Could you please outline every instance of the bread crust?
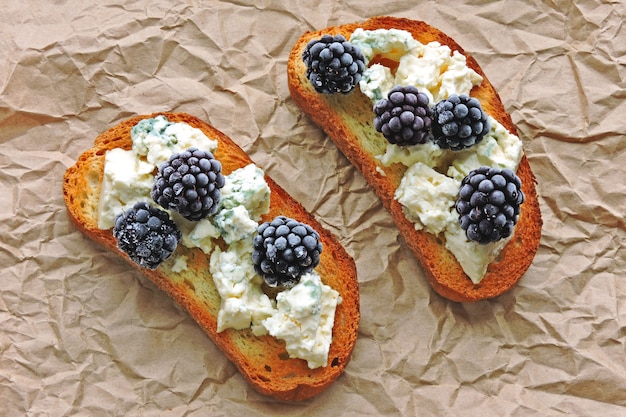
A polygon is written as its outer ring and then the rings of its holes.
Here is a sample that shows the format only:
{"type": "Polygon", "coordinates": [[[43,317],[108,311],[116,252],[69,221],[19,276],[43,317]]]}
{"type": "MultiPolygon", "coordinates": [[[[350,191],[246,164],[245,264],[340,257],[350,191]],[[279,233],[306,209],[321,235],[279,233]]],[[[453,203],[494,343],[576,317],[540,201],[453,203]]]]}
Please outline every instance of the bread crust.
{"type": "Polygon", "coordinates": [[[308,42],[325,34],[342,35],[348,40],[354,30],[360,27],[365,30],[386,29],[397,29],[409,31],[414,38],[424,44],[436,41],[467,56],[467,65],[483,77],[483,82],[472,89],[471,95],[479,99],[485,112],[497,120],[513,134],[517,132],[496,91],[472,56],[467,54],[454,40],[439,30],[421,21],[386,16],[382,16],[355,23],[331,27],[304,34],[293,47],[288,60],[288,86],[294,102],[317,124],[323,129],[352,164],[356,166],[392,216],[404,240],[419,260],[432,287],[440,295],[451,300],[461,302],[472,302],[499,296],[513,287],[531,265],[540,241],[542,222],[536,189],[536,180],[526,157],[522,157],[517,173],[522,181],[526,200],[522,207],[520,217],[513,236],[496,260],[489,265],[487,273],[479,284],[473,284],[454,257],[444,246],[444,237],[416,230],[413,223],[405,218],[401,204],[393,197],[407,168],[399,163],[386,168],[373,156],[383,153],[386,142],[382,135],[376,132],[373,126],[372,105],[370,100],[357,89],[348,95],[324,95],[316,93],[306,76],[306,67],[302,59],[302,54],[308,42]]]}
{"type": "Polygon", "coordinates": [[[217,314],[221,300],[208,272],[209,258],[199,249],[190,249],[179,245],[177,251],[187,256],[188,271],[178,273],[172,272],[173,256],[155,270],[142,269],[129,259],[127,255],[119,251],[111,230],[100,230],[97,226],[97,211],[106,151],[114,148],[131,149],[130,129],[141,120],[163,114],[171,122],[183,122],[200,129],[210,138],[217,139],[219,144],[214,156],[221,162],[224,175],[253,162],[249,156],[226,135],[199,119],[188,114],[167,112],[136,116],[123,121],[97,137],[92,148],[85,151],[64,175],[63,192],[70,219],[76,227],[91,239],[124,258],[188,311],[206,333],[233,363],[249,383],[260,393],[285,401],[297,401],[310,398],[324,391],[346,368],[356,341],[360,316],[358,281],[354,262],[334,236],[320,225],[318,221],[269,177],[265,178],[271,190],[270,212],[261,219],[266,222],[281,214],[309,224],[319,232],[323,248],[320,263],[316,269],[322,281],[339,292],[342,302],[337,306],[328,366],[309,370],[305,360],[288,358],[284,342],[269,336],[255,337],[249,329],[217,331],[217,314]],[[211,293],[201,300],[185,278],[186,274],[204,275],[211,293]]]}

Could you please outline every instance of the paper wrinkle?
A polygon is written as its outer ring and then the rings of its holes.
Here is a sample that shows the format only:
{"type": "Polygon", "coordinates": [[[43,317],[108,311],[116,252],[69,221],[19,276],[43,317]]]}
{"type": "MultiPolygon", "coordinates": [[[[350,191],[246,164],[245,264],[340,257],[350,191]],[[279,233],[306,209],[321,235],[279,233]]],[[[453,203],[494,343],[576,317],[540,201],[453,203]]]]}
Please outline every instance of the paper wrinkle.
{"type": "Polygon", "coordinates": [[[623,120],[626,85],[623,3],[590,0],[576,3],[478,2],[315,2],[222,2],[144,1],[90,5],[73,0],[49,5],[27,1],[3,6],[4,24],[0,30],[0,166],[0,395],[5,415],[268,415],[280,414],[389,416],[492,415],[621,415],[626,402],[626,252],[624,140],[623,120]],[[336,236],[355,260],[359,277],[362,316],[357,344],[344,375],[319,397],[301,404],[282,404],[256,393],[186,312],[123,261],[87,239],[69,221],[61,193],[63,172],[90,146],[97,135],[127,117],[156,111],[185,111],[207,121],[241,145],[262,168],[336,236]],[[424,20],[454,38],[481,65],[514,120],[537,180],[543,223],[541,244],[532,266],[515,288],[495,300],[465,305],[450,302],[436,295],[388,214],[359,173],[289,97],[286,68],[291,47],[304,32],[385,14],[424,20]]]}

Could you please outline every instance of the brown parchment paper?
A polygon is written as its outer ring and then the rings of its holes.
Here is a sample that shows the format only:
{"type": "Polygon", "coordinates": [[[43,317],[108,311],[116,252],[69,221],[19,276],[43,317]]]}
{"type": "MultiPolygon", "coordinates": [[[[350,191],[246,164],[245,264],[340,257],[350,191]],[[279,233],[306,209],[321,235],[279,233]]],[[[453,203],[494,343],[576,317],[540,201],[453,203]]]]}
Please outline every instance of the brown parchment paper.
{"type": "Polygon", "coordinates": [[[429,416],[624,415],[626,403],[626,258],[625,253],[626,161],[626,53],[625,6],[619,1],[358,1],[188,1],[166,0],[102,2],[20,0],[0,3],[0,416],[233,416],[238,415],[429,416]],[[299,404],[278,403],[254,392],[199,327],[167,297],[125,263],[88,240],[70,225],[60,191],[63,173],[100,133],[130,115],[165,110],[188,112],[202,118],[232,137],[281,185],[339,237],[356,262],[359,273],[362,317],[357,345],[345,374],[318,398],[299,404]],[[537,179],[544,224],[541,246],[532,266],[514,290],[494,300],[465,305],[449,302],[434,294],[381,204],[328,138],[293,103],[287,90],[286,61],[293,44],[303,32],[385,14],[424,20],[455,38],[482,66],[515,121],[537,179]]]}

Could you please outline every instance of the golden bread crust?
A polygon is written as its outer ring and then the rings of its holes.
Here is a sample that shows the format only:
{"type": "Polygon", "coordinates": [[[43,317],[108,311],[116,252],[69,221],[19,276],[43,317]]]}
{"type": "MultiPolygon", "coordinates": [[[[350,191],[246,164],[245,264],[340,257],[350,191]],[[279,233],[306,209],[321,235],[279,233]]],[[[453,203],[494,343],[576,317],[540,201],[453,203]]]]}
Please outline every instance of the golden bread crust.
{"type": "Polygon", "coordinates": [[[85,151],[64,175],[63,194],[70,218],[77,228],[90,238],[121,256],[140,271],[189,312],[207,334],[236,366],[245,378],[260,393],[285,401],[296,401],[311,398],[326,389],[345,369],[356,341],[360,316],[358,282],[354,262],[334,236],[325,229],[296,201],[266,175],[266,180],[271,190],[270,213],[264,216],[263,221],[270,220],[280,213],[309,224],[319,232],[323,247],[320,263],[316,269],[323,282],[339,292],[343,302],[337,306],[328,366],[310,370],[304,360],[287,358],[284,342],[269,336],[256,337],[250,330],[227,330],[217,333],[217,314],[220,304],[220,298],[209,274],[209,258],[199,249],[190,249],[179,245],[178,251],[187,256],[188,271],[177,273],[171,271],[174,256],[154,270],[140,268],[118,249],[111,230],[99,230],[97,226],[97,210],[106,151],[115,148],[131,149],[130,129],[142,119],[163,115],[173,122],[183,122],[200,129],[210,138],[217,139],[219,144],[214,156],[221,162],[225,175],[252,162],[248,155],[227,136],[201,120],[183,113],[157,113],[129,118],[98,136],[92,148],[85,151]],[[197,295],[185,275],[204,276],[212,292],[202,298],[197,295]]]}
{"type": "Polygon", "coordinates": [[[288,86],[294,102],[317,124],[321,126],[352,164],[357,167],[394,219],[402,236],[420,262],[433,289],[442,296],[454,301],[469,302],[496,297],[514,286],[532,263],[540,241],[542,221],[536,189],[536,180],[527,159],[524,154],[517,173],[523,183],[523,188],[526,198],[514,235],[496,260],[490,264],[486,275],[479,284],[473,284],[454,257],[443,245],[443,238],[415,229],[413,224],[404,216],[400,203],[393,196],[407,167],[400,164],[385,168],[374,156],[383,153],[386,145],[385,139],[373,127],[372,105],[370,100],[357,89],[349,95],[324,95],[316,93],[306,76],[306,67],[302,59],[302,54],[308,42],[325,34],[342,35],[348,40],[354,30],[360,27],[365,30],[386,29],[397,29],[409,31],[414,38],[424,44],[436,41],[464,54],[467,59],[467,65],[483,77],[483,82],[472,89],[471,95],[479,99],[485,112],[497,120],[513,134],[517,132],[497,93],[475,60],[469,55],[452,39],[439,30],[421,21],[383,16],[355,23],[326,28],[319,31],[305,33],[294,46],[288,60],[288,86]],[[379,173],[384,169],[385,175],[379,173]]]}

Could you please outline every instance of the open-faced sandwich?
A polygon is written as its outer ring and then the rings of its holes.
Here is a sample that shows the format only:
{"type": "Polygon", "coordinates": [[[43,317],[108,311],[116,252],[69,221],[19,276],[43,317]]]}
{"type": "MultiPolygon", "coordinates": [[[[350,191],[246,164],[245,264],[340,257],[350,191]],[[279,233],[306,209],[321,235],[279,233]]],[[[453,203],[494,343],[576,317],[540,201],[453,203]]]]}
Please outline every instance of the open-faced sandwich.
{"type": "Polygon", "coordinates": [[[358,169],[389,211],[404,239],[420,262],[434,290],[441,295],[454,301],[467,302],[496,297],[514,286],[531,265],[540,241],[542,223],[534,177],[513,123],[494,88],[476,62],[456,42],[439,30],[421,21],[390,17],[377,17],[364,21],[305,33],[293,47],[288,63],[288,84],[293,101],[327,133],[337,146],[358,169]]]}
{"type": "Polygon", "coordinates": [[[65,174],[63,192],[71,220],[85,235],[124,258],[187,310],[190,314],[257,391],[281,400],[303,400],[319,394],[338,378],[348,363],[356,340],[360,315],[358,285],[354,262],[334,236],[327,231],[298,203],[252,162],[248,155],[227,136],[201,120],[183,113],[161,113],[129,118],[98,136],[92,148],[86,150],[65,174]]]}

